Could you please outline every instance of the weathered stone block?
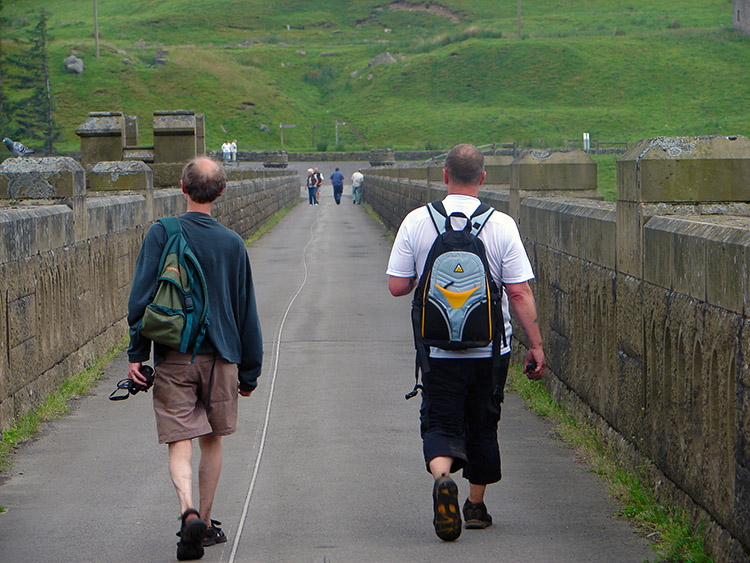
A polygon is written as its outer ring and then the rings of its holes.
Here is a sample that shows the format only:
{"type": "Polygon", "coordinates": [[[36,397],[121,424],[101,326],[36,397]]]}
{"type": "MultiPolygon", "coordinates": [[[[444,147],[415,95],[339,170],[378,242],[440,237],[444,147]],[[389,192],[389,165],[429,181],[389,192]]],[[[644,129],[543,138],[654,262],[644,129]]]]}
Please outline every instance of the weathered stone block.
{"type": "Polygon", "coordinates": [[[144,162],[138,161],[108,161],[97,163],[90,171],[88,177],[90,191],[118,191],[131,190],[144,191],[153,189],[153,172],[144,162]]]}
{"type": "Polygon", "coordinates": [[[137,195],[126,196],[89,197],[88,202],[88,237],[93,238],[132,229],[138,225],[145,224],[149,221],[147,202],[143,197],[137,195]]]}
{"type": "Polygon", "coordinates": [[[162,163],[156,162],[150,165],[153,175],[153,186],[158,188],[171,187],[179,187],[183,169],[188,160],[184,162],[162,163]]]}
{"type": "Polygon", "coordinates": [[[643,217],[642,210],[640,204],[622,201],[618,201],[616,209],[617,223],[616,266],[617,270],[623,273],[640,278],[643,276],[643,252],[642,227],[647,218],[643,217]]]}
{"type": "Polygon", "coordinates": [[[370,165],[374,167],[379,166],[393,166],[395,163],[394,150],[389,148],[384,149],[371,149],[369,153],[369,159],[370,165]]]}
{"type": "Polygon", "coordinates": [[[750,468],[738,464],[735,468],[734,499],[734,507],[732,532],[746,546],[750,545],[750,468]]]}
{"type": "Polygon", "coordinates": [[[515,157],[503,155],[485,156],[485,167],[486,175],[484,185],[510,185],[511,181],[511,166],[515,157]]]}
{"type": "Polygon", "coordinates": [[[14,260],[19,260],[37,253],[73,243],[74,238],[73,221],[73,214],[67,206],[59,205],[52,205],[43,207],[12,209],[0,213],[0,262],[8,262],[14,260]]]}
{"type": "Polygon", "coordinates": [[[49,157],[45,158],[13,158],[5,160],[0,166],[0,198],[11,199],[49,199],[64,198],[82,195],[85,189],[85,173],[83,169],[76,161],[69,157],[49,157]]]}
{"type": "Polygon", "coordinates": [[[669,219],[656,217],[649,224],[649,228],[643,230],[643,248],[644,280],[651,283],[667,289],[672,288],[674,233],[668,227],[669,219]]]}
{"type": "Polygon", "coordinates": [[[746,308],[746,296],[748,295],[750,282],[750,229],[742,229],[718,225],[706,233],[705,241],[706,249],[706,299],[708,303],[721,307],[741,315],[746,308]]]}
{"type": "Polygon", "coordinates": [[[194,110],[176,110],[172,111],[154,111],[153,123],[154,143],[154,163],[185,163],[196,156],[196,118],[194,110]]]}
{"type": "Polygon", "coordinates": [[[730,137],[715,136],[711,137],[661,137],[643,140],[629,149],[617,163],[618,186],[617,191],[618,201],[643,202],[739,202],[750,201],[750,140],[741,136],[730,137]]]}
{"type": "Polygon", "coordinates": [[[78,127],[75,132],[81,139],[80,161],[83,166],[88,167],[100,161],[113,161],[122,159],[122,150],[125,143],[126,135],[125,119],[122,112],[89,112],[87,120],[78,127]]]}
{"type": "Polygon", "coordinates": [[[511,165],[510,184],[512,190],[542,191],[547,190],[579,190],[595,192],[597,187],[597,164],[589,155],[582,151],[531,151],[516,158],[511,165]]]}
{"type": "Polygon", "coordinates": [[[31,294],[9,302],[7,311],[8,313],[8,344],[12,348],[34,336],[34,331],[38,326],[35,294],[31,294]]]}

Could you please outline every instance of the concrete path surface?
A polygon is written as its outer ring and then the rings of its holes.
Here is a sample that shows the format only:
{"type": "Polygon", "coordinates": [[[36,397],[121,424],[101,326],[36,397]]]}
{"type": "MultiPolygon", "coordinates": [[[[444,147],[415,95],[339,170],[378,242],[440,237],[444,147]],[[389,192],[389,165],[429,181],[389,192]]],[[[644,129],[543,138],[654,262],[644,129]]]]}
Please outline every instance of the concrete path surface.
{"type": "MultiPolygon", "coordinates": [[[[431,478],[424,468],[418,429],[419,398],[406,402],[403,395],[413,387],[413,351],[409,321],[409,298],[394,299],[388,292],[385,268],[391,244],[383,229],[351,202],[348,184],[341,205],[335,205],[329,186],[317,208],[304,201],[249,249],[265,341],[264,370],[256,393],[240,400],[239,432],[224,440],[224,466],[212,516],[222,521],[229,542],[206,549],[205,561],[268,562],[397,562],[450,561],[639,563],[653,553],[628,524],[612,517],[615,507],[605,498],[604,485],[553,437],[549,427],[525,410],[517,396],[507,397],[500,429],[504,480],[488,489],[486,502],[496,524],[484,531],[465,530],[457,542],[442,543],[432,531],[431,478]]],[[[77,401],[72,414],[49,425],[36,440],[21,449],[0,488],[0,505],[8,509],[0,518],[0,560],[4,562],[158,562],[175,560],[178,505],[167,471],[167,447],[157,445],[150,394],[139,394],[116,404],[106,399],[118,380],[126,376],[125,356],[110,364],[106,377],[91,395],[77,401]]],[[[469,485],[458,476],[462,503],[469,485]]]]}

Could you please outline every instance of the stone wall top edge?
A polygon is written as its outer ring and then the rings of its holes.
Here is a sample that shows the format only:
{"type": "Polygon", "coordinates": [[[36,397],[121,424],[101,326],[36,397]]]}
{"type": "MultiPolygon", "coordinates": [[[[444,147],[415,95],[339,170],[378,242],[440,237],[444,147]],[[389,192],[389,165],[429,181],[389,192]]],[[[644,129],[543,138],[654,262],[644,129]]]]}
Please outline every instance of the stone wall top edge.
{"type": "Polygon", "coordinates": [[[651,230],[658,230],[716,240],[724,240],[733,239],[738,237],[746,238],[750,246],[750,218],[741,217],[706,216],[690,217],[654,216],[645,224],[644,229],[651,230]]]}
{"type": "Polygon", "coordinates": [[[66,205],[60,204],[50,204],[41,206],[27,206],[15,208],[0,208],[0,221],[6,222],[10,222],[18,220],[25,220],[31,218],[39,218],[52,216],[61,214],[70,216],[73,212],[71,208],[66,205]]]}
{"type": "Polygon", "coordinates": [[[123,205],[133,203],[142,202],[145,198],[141,195],[134,195],[99,195],[95,197],[91,197],[87,199],[87,203],[88,207],[105,207],[111,205],[123,205]]]}
{"type": "Polygon", "coordinates": [[[579,210],[579,214],[597,215],[606,216],[610,215],[614,218],[616,211],[616,204],[612,202],[574,198],[564,198],[560,197],[548,198],[543,198],[527,197],[521,202],[521,206],[533,207],[551,210],[557,209],[561,211],[570,213],[579,210]]]}

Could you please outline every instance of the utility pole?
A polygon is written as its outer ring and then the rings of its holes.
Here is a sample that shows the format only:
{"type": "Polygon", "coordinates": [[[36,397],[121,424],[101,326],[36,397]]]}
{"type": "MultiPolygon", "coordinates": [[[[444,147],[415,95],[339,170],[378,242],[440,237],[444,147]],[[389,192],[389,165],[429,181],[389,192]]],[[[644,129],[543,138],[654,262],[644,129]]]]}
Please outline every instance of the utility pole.
{"type": "Polygon", "coordinates": [[[518,39],[521,40],[522,38],[522,28],[521,7],[521,0],[517,0],[517,4],[518,24],[518,39]]]}
{"type": "Polygon", "coordinates": [[[99,58],[99,38],[98,23],[98,19],[97,0],[94,0],[93,5],[94,3],[94,24],[95,46],[95,53],[96,58],[99,58]]]}

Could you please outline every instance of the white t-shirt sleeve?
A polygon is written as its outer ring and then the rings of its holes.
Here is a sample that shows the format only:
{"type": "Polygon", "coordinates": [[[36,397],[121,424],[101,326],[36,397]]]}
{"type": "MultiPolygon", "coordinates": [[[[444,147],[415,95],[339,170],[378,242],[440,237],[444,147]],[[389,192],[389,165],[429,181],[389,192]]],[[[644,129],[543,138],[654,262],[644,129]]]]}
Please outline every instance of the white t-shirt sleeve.
{"type": "Polygon", "coordinates": [[[395,239],[391,252],[386,273],[390,276],[409,278],[416,276],[415,264],[409,236],[407,220],[405,219],[400,227],[395,239]]]}

